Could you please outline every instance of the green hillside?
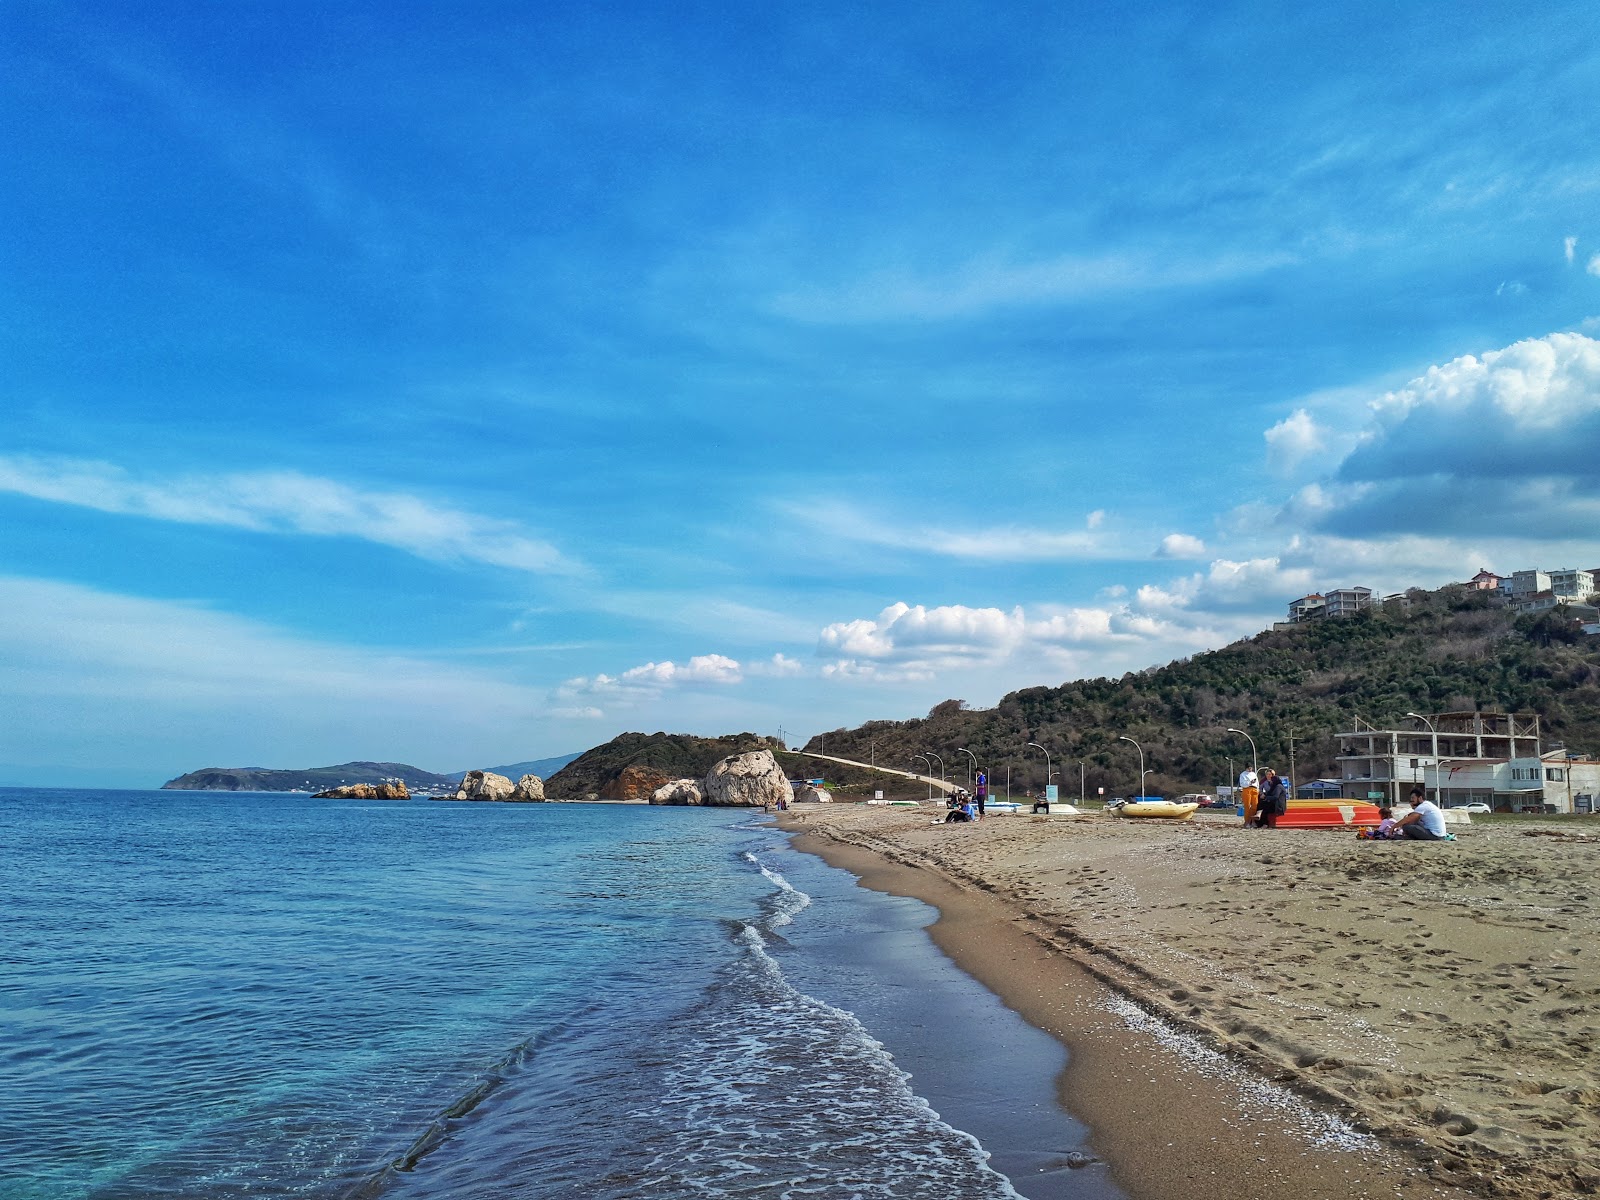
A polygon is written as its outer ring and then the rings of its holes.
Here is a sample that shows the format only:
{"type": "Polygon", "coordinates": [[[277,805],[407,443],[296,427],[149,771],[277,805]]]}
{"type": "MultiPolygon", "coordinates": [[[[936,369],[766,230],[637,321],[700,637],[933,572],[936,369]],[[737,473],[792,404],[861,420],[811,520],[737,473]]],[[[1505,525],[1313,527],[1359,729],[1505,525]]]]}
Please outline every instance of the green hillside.
{"type": "Polygon", "coordinates": [[[1352,729],[1357,719],[1379,726],[1406,726],[1405,714],[1479,709],[1538,713],[1547,747],[1560,744],[1588,752],[1600,750],[1600,637],[1584,637],[1574,621],[1555,613],[1517,619],[1496,596],[1454,588],[1409,593],[1409,610],[1392,606],[1351,618],[1321,620],[1266,633],[1213,652],[1114,679],[1092,679],[1010,693],[992,710],[973,711],[960,700],[945,700],[922,719],[874,722],[814,737],[804,748],[908,769],[913,754],[930,750],[943,757],[950,777],[965,780],[968,759],[956,750],[966,746],[991,773],[995,790],[1003,792],[1008,766],[1014,793],[1045,783],[1045,758],[1027,742],[1046,746],[1063,793],[1077,794],[1081,761],[1087,793],[1131,794],[1138,783],[1139,752],[1118,735],[1131,737],[1143,746],[1149,791],[1169,795],[1216,786],[1250,757],[1246,739],[1224,732],[1227,725],[1245,729],[1256,739],[1263,764],[1287,771],[1292,734],[1297,779],[1334,775],[1335,733],[1352,729]]]}

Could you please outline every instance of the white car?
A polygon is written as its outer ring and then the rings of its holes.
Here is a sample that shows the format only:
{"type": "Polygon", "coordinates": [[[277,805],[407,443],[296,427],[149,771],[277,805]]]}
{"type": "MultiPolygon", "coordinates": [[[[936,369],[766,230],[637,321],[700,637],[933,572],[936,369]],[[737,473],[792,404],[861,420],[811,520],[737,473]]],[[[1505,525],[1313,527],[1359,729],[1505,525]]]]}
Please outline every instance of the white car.
{"type": "Polygon", "coordinates": [[[1489,804],[1481,802],[1475,802],[1448,806],[1453,811],[1460,811],[1472,814],[1488,814],[1493,812],[1489,804]]]}

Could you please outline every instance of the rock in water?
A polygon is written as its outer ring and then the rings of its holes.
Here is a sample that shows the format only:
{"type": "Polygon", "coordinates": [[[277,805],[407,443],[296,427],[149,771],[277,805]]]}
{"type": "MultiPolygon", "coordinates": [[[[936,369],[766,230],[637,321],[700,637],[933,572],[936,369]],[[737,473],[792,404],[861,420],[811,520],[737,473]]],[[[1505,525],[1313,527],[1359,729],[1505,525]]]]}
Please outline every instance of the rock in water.
{"type": "Polygon", "coordinates": [[[721,806],[764,806],[790,802],[793,798],[793,789],[772,753],[766,749],[733,755],[719,761],[709,771],[704,782],[705,804],[721,806]]]}
{"type": "Polygon", "coordinates": [[[453,798],[460,800],[485,800],[494,801],[511,799],[515,787],[507,777],[491,772],[475,770],[467,772],[453,798]]]}
{"type": "Polygon", "coordinates": [[[508,798],[513,801],[526,802],[538,802],[546,799],[543,781],[540,777],[532,774],[524,774],[517,782],[508,798]]]}
{"type": "Polygon", "coordinates": [[[672,781],[656,789],[650,796],[650,803],[658,805],[701,805],[705,803],[705,796],[699,781],[685,778],[672,781]]]}
{"type": "Polygon", "coordinates": [[[393,781],[375,785],[366,783],[341,786],[315,794],[313,798],[397,799],[408,799],[410,794],[405,784],[397,781],[393,781]]]}

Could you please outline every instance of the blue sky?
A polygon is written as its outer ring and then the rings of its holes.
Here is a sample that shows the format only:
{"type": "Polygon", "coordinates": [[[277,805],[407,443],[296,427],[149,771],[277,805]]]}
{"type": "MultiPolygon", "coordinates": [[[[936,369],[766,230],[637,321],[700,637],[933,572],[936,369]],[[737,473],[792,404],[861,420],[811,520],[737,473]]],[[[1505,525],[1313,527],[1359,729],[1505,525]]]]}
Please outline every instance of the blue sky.
{"type": "Polygon", "coordinates": [[[445,771],[580,750],[628,729],[809,734],[871,718],[914,716],[952,695],[984,707],[1012,688],[1142,668],[1255,633],[1306,590],[1360,584],[1384,591],[1530,566],[1600,567],[1600,25],[1590,5],[1225,6],[606,4],[41,4],[14,0],[0,11],[0,606],[0,782],[152,783],[199,766],[306,766],[366,757],[445,771]]]}

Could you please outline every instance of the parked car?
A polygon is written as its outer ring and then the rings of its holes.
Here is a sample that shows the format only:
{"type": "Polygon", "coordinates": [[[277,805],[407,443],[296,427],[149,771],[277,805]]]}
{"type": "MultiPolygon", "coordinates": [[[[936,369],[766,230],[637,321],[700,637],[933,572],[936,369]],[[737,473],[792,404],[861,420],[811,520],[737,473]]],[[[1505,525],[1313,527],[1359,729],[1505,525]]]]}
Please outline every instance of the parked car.
{"type": "Polygon", "coordinates": [[[1487,814],[1492,812],[1491,805],[1481,802],[1455,804],[1448,806],[1450,810],[1465,812],[1471,814],[1487,814]]]}

